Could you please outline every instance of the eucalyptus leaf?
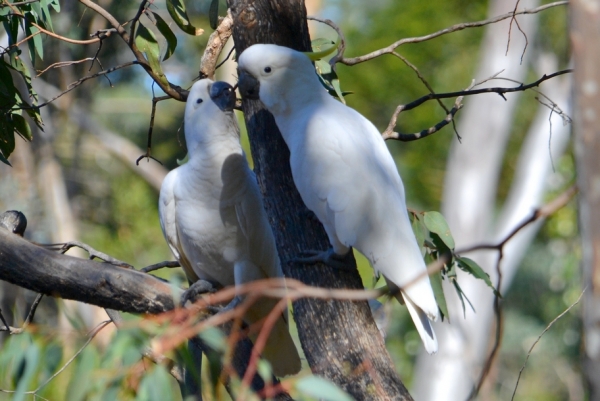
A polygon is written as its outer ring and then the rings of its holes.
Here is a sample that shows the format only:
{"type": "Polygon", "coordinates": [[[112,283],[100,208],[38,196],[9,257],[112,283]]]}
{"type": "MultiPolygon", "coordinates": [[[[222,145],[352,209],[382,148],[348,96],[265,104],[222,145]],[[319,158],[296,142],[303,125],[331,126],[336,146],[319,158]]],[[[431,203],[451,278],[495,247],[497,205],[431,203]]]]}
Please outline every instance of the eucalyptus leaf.
{"type": "Polygon", "coordinates": [[[152,12],[155,18],[156,22],[156,26],[159,31],[165,38],[167,42],[167,49],[163,58],[163,62],[164,61],[171,57],[175,50],[177,46],[177,39],[175,35],[169,26],[165,21],[158,13],[152,12]]]}
{"type": "Polygon", "coordinates": [[[454,286],[458,296],[461,302],[463,310],[463,315],[466,319],[466,311],[465,302],[464,303],[465,299],[473,311],[474,312],[476,312],[474,307],[470,301],[466,296],[456,279],[452,279],[451,281],[454,286]]]}
{"type": "Polygon", "coordinates": [[[1,116],[3,117],[0,123],[0,151],[7,159],[13,151],[15,147],[14,128],[14,121],[11,114],[1,116]]]}
{"type": "Polygon", "coordinates": [[[12,118],[13,118],[14,130],[24,139],[28,141],[32,141],[32,132],[30,126],[22,115],[13,113],[12,118]]]}
{"type": "Polygon", "coordinates": [[[455,248],[455,243],[450,231],[449,227],[445,219],[440,212],[433,211],[425,212],[424,215],[423,221],[428,230],[438,235],[451,251],[455,248]]]}
{"type": "Polygon", "coordinates": [[[313,375],[309,375],[299,379],[294,383],[294,387],[301,393],[307,395],[326,401],[353,401],[353,398],[344,391],[331,382],[321,377],[313,375]]]}
{"type": "Polygon", "coordinates": [[[429,276],[432,289],[433,289],[435,299],[439,309],[442,315],[442,319],[445,317],[449,319],[449,316],[447,304],[443,290],[442,281],[442,277],[441,272],[437,272],[429,276]]]}
{"type": "Polygon", "coordinates": [[[187,13],[185,5],[182,0],[166,0],[167,9],[171,17],[179,27],[183,31],[188,34],[195,36],[199,36],[205,31],[199,28],[195,28],[191,23],[187,13]]]}
{"type": "Polygon", "coordinates": [[[209,12],[209,21],[210,27],[214,30],[216,29],[218,25],[219,9],[219,0],[212,0],[210,5],[209,12]]]}
{"type": "Polygon", "coordinates": [[[26,396],[25,392],[29,389],[31,382],[39,364],[40,358],[40,349],[35,343],[31,343],[25,351],[22,368],[19,375],[15,393],[12,399],[14,401],[21,401],[25,400],[26,396]]]}
{"type": "Polygon", "coordinates": [[[218,351],[225,352],[228,348],[226,336],[217,328],[211,327],[201,332],[199,335],[204,342],[213,349],[218,351]]]}
{"type": "Polygon", "coordinates": [[[425,236],[423,230],[423,226],[421,222],[416,215],[411,214],[412,218],[412,222],[411,223],[412,229],[418,244],[421,250],[422,256],[425,255],[425,250],[424,246],[425,236]]]}
{"type": "Polygon", "coordinates": [[[459,268],[475,277],[484,281],[493,291],[495,295],[501,298],[500,294],[494,286],[488,274],[473,260],[465,257],[461,257],[457,259],[457,263],[459,268]]]}
{"type": "Polygon", "coordinates": [[[149,63],[152,70],[158,77],[158,78],[163,85],[168,86],[169,84],[160,64],[159,58],[160,56],[160,49],[156,37],[153,32],[148,29],[142,24],[140,23],[136,31],[135,43],[139,50],[144,53],[149,63]]]}
{"type": "Polygon", "coordinates": [[[27,13],[25,21],[25,31],[27,36],[31,36],[31,38],[27,41],[32,65],[35,65],[36,53],[42,60],[44,55],[43,48],[42,37],[39,29],[31,24],[31,20],[34,19],[32,13],[27,13]]]}

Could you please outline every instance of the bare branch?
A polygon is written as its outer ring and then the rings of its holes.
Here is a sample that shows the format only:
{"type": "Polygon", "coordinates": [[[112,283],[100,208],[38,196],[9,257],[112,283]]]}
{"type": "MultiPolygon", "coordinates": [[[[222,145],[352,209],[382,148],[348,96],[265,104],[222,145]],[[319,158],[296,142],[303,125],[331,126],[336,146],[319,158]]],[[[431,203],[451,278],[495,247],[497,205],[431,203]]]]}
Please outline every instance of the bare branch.
{"type": "Polygon", "coordinates": [[[222,19],[217,28],[209,37],[207,44],[200,63],[199,76],[202,78],[214,79],[215,72],[218,58],[232,34],[233,21],[230,10],[228,10],[227,15],[222,19]]]}
{"type": "Polygon", "coordinates": [[[583,290],[576,301],[572,304],[565,310],[552,320],[546,327],[534,342],[530,348],[528,352],[525,360],[519,372],[518,376],[513,393],[511,397],[511,401],[513,401],[515,396],[522,373],[525,368],[529,358],[534,348],[541,339],[544,334],[552,327],[554,323],[564,316],[567,313],[575,306],[579,303],[587,288],[586,286],[583,290]]]}
{"type": "Polygon", "coordinates": [[[404,111],[399,107],[397,108],[393,118],[387,128],[382,134],[383,140],[393,139],[405,142],[421,139],[437,132],[454,120],[455,115],[463,106],[462,101],[463,97],[461,96],[456,99],[453,109],[449,110],[444,120],[429,128],[413,134],[401,134],[397,132],[391,131],[395,125],[397,116],[399,112],[404,111]],[[390,127],[391,124],[395,124],[390,127]]]}
{"type": "Polygon", "coordinates": [[[392,54],[393,51],[400,46],[409,43],[418,43],[433,39],[444,35],[465,29],[480,27],[498,22],[518,15],[533,14],[538,13],[547,9],[559,6],[567,5],[569,1],[557,1],[557,2],[546,4],[536,8],[514,12],[510,12],[496,17],[480,21],[467,23],[460,23],[444,29],[424,36],[401,39],[384,48],[372,52],[362,56],[351,58],[344,58],[340,60],[340,63],[351,66],[357,64],[379,57],[385,54],[392,54]]]}
{"type": "Polygon", "coordinates": [[[35,76],[38,77],[40,76],[49,70],[55,68],[60,68],[89,61],[93,61],[95,59],[91,57],[90,57],[79,60],[59,62],[54,63],[42,70],[38,70],[38,74],[35,76]]]}

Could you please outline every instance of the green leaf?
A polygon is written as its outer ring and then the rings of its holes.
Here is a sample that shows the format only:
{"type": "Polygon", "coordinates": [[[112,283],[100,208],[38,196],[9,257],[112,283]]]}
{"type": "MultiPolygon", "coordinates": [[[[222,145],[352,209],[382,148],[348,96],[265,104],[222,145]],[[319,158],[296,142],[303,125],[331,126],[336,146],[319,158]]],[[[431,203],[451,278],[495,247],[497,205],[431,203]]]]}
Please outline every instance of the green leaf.
{"type": "Polygon", "coordinates": [[[460,257],[456,259],[459,267],[464,271],[470,274],[476,278],[483,280],[493,291],[495,295],[501,298],[501,295],[493,285],[489,276],[476,262],[469,258],[464,257],[460,257]]]}
{"type": "Polygon", "coordinates": [[[145,375],[140,385],[136,399],[140,400],[155,401],[162,401],[172,399],[171,388],[169,381],[169,375],[164,367],[160,365],[155,365],[151,372],[145,375]]]}
{"type": "MultiPolygon", "coordinates": [[[[10,64],[11,68],[20,73],[27,87],[29,96],[32,99],[32,103],[35,105],[38,99],[37,94],[33,88],[31,75],[29,70],[23,63],[20,57],[21,51],[17,48],[13,48],[9,51],[10,57],[10,64]]],[[[22,98],[21,93],[17,91],[18,96],[23,104],[29,106],[29,104],[22,98]]]]}
{"type": "MultiPolygon", "coordinates": [[[[52,0],[41,0],[40,3],[41,13],[42,13],[41,17],[44,22],[45,26],[50,30],[54,32],[49,6],[53,6],[54,1],[52,0]]],[[[57,6],[59,7],[59,11],[61,6],[57,6]]],[[[58,4],[57,0],[56,0],[57,4],[58,4]]]]}
{"type": "MultiPolygon", "coordinates": [[[[27,36],[31,36],[31,38],[27,41],[32,65],[35,65],[36,53],[43,60],[43,48],[42,37],[39,29],[31,24],[33,22],[43,25],[35,15],[35,14],[30,12],[25,14],[25,32],[27,36]]],[[[36,5],[39,9],[39,3],[31,3],[36,5]]]]}
{"type": "Polygon", "coordinates": [[[188,162],[189,160],[189,153],[186,153],[185,157],[182,159],[176,159],[178,166],[180,166],[188,162]]]}
{"type": "Polygon", "coordinates": [[[136,31],[135,43],[140,51],[144,53],[149,63],[152,70],[158,77],[158,78],[163,85],[168,86],[169,84],[160,64],[159,58],[160,54],[160,49],[154,33],[148,29],[142,24],[140,23],[136,31]]]}
{"type": "Polygon", "coordinates": [[[329,39],[323,38],[318,38],[311,41],[311,45],[313,53],[314,52],[319,52],[325,48],[327,48],[334,44],[335,44],[335,42],[329,39]]]}
{"type": "Polygon", "coordinates": [[[409,214],[412,219],[411,226],[416,239],[419,246],[421,250],[422,255],[424,255],[424,246],[425,236],[423,230],[423,226],[419,218],[415,215],[411,213],[409,214]]]}
{"type": "Polygon", "coordinates": [[[13,113],[12,118],[13,118],[14,130],[24,139],[28,141],[32,141],[32,132],[30,126],[22,115],[13,113]]]}
{"type": "Polygon", "coordinates": [[[201,332],[199,335],[205,343],[213,349],[218,351],[225,352],[228,348],[226,336],[217,328],[211,327],[201,332]]]}
{"type": "Polygon", "coordinates": [[[0,151],[7,159],[13,151],[15,147],[14,130],[14,122],[12,118],[13,114],[9,113],[4,114],[0,120],[0,151]]]}
{"type": "Polygon", "coordinates": [[[0,153],[0,161],[6,164],[7,165],[12,167],[12,166],[8,160],[1,154],[3,153],[0,153]]]}
{"type": "Polygon", "coordinates": [[[332,68],[328,61],[322,59],[315,62],[315,67],[318,76],[321,82],[325,88],[329,91],[331,95],[339,98],[341,102],[345,104],[344,95],[352,92],[342,92],[340,85],[339,80],[336,73],[332,68]]]}
{"type": "Polygon", "coordinates": [[[218,25],[219,9],[219,0],[212,0],[210,5],[209,12],[209,21],[210,27],[214,30],[216,29],[218,25]]]}
{"type": "Polygon", "coordinates": [[[15,103],[16,89],[14,85],[13,79],[7,64],[0,58],[0,109],[10,109],[15,103]]]}
{"type": "Polygon", "coordinates": [[[463,310],[463,315],[466,319],[466,312],[464,300],[466,300],[469,304],[474,313],[476,311],[475,310],[472,304],[468,298],[466,296],[462,290],[456,279],[452,279],[451,281],[454,286],[458,296],[461,302],[463,310]]]}
{"type": "MultiPolygon", "coordinates": [[[[437,272],[429,276],[432,289],[433,289],[435,299],[439,309],[442,315],[442,319],[445,317],[449,319],[448,309],[442,284],[442,272],[437,272]]],[[[433,261],[433,257],[430,254],[426,263],[430,263],[433,261]]]]}
{"type": "Polygon", "coordinates": [[[40,358],[40,349],[35,343],[31,343],[27,348],[23,359],[23,368],[20,372],[13,401],[23,401],[26,396],[25,392],[29,390],[29,387],[38,366],[40,358]]]}
{"type": "Polygon", "coordinates": [[[175,50],[177,45],[177,39],[175,35],[163,18],[159,14],[152,12],[155,18],[156,22],[156,26],[159,31],[165,38],[167,42],[167,49],[163,58],[163,62],[164,61],[171,57],[175,50]]]}
{"type": "Polygon", "coordinates": [[[7,19],[8,20],[3,20],[3,25],[8,35],[9,41],[9,46],[14,45],[18,40],[18,34],[19,22],[18,17],[12,16],[7,19]]]}
{"type": "Polygon", "coordinates": [[[299,379],[294,383],[294,387],[302,394],[311,396],[327,401],[353,401],[353,398],[344,391],[329,381],[319,376],[309,375],[311,376],[306,376],[299,379]]]}
{"type": "Polygon", "coordinates": [[[444,217],[438,212],[434,211],[425,212],[423,221],[428,230],[438,235],[451,251],[455,248],[455,243],[450,231],[449,227],[444,217]]]}
{"type": "Polygon", "coordinates": [[[93,370],[99,366],[99,356],[95,348],[91,347],[86,347],[78,358],[79,360],[73,374],[67,387],[66,398],[71,401],[80,401],[85,400],[88,393],[93,382],[90,380],[93,370]]]}
{"type": "Polygon", "coordinates": [[[205,31],[199,28],[195,28],[191,23],[187,14],[186,8],[182,0],[167,0],[166,3],[167,9],[171,17],[179,27],[183,31],[188,34],[195,36],[201,35],[205,31]]]}

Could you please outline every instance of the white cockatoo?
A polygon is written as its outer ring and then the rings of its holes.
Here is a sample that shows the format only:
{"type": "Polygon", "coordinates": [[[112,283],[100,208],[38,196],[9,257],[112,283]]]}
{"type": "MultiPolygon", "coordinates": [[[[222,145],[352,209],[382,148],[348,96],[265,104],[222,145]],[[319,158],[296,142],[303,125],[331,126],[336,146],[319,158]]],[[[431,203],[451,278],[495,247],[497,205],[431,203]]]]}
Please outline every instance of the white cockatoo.
{"type": "Polygon", "coordinates": [[[289,148],[291,169],[295,184],[305,204],[323,224],[333,249],[319,255],[321,260],[333,262],[343,257],[354,247],[367,257],[374,269],[382,273],[390,285],[402,288],[401,297],[405,303],[427,351],[434,354],[439,345],[429,320],[437,321],[439,313],[421,252],[412,230],[406,207],[404,187],[394,162],[379,132],[372,123],[356,111],[331,97],[321,83],[308,55],[285,47],[267,44],[256,44],[246,49],[238,58],[239,87],[243,97],[259,99],[273,115],[280,131],[289,148]]]}
{"type": "MultiPolygon", "coordinates": [[[[192,85],[186,105],[184,125],[189,161],[169,173],[162,184],[159,201],[159,216],[164,235],[174,255],[183,267],[190,282],[195,282],[199,279],[209,282],[217,288],[238,285],[255,280],[273,277],[283,277],[272,231],[268,221],[254,173],[250,170],[240,143],[240,133],[233,110],[235,103],[235,92],[228,83],[203,79],[192,85]]],[[[271,364],[275,375],[282,376],[297,373],[300,369],[299,355],[289,332],[287,311],[283,311],[273,329],[262,354],[271,364]]],[[[261,297],[247,312],[245,319],[249,325],[265,318],[277,304],[277,300],[261,297]]]]}

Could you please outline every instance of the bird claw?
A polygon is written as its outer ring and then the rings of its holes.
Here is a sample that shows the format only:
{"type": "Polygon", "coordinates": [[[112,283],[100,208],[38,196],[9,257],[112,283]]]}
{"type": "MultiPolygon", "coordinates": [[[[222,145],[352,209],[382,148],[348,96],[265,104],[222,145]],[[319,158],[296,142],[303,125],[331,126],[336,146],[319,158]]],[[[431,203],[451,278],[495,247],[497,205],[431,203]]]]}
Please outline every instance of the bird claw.
{"type": "Polygon", "coordinates": [[[333,248],[331,248],[326,251],[308,250],[301,253],[306,256],[295,258],[291,260],[292,263],[307,264],[323,263],[333,268],[348,271],[354,270],[352,264],[348,264],[348,258],[352,256],[350,251],[344,255],[340,255],[334,252],[333,248]]]}
{"type": "Polygon", "coordinates": [[[216,292],[216,288],[208,281],[200,279],[192,284],[190,286],[187,290],[185,290],[181,296],[180,304],[184,308],[188,302],[193,303],[197,301],[199,296],[203,294],[212,293],[216,292]]]}

